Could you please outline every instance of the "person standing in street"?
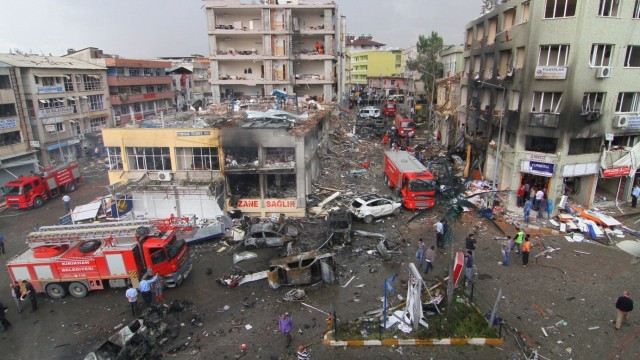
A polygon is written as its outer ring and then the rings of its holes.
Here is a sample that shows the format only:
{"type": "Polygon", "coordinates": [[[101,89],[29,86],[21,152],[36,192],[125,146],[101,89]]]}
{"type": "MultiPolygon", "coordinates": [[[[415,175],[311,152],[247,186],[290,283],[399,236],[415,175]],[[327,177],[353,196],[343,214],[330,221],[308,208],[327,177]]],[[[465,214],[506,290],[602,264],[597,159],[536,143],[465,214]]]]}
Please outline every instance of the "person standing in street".
{"type": "Polygon", "coordinates": [[[546,215],[547,211],[548,202],[546,198],[546,194],[544,194],[542,199],[539,204],[537,216],[538,219],[544,219],[546,215]]]}
{"type": "Polygon", "coordinates": [[[476,248],[475,243],[476,245],[476,242],[475,235],[472,233],[465,238],[465,246],[466,250],[475,250],[476,248]]]}
{"type": "Polygon", "coordinates": [[[507,236],[508,241],[504,244],[503,249],[504,258],[502,264],[504,266],[508,266],[509,264],[509,256],[512,249],[514,245],[514,243],[511,236],[507,236]]]}
{"type": "Polygon", "coordinates": [[[307,348],[303,345],[301,345],[298,347],[297,358],[299,360],[310,360],[311,358],[307,348]]]}
{"type": "Polygon", "coordinates": [[[515,235],[514,244],[517,250],[516,252],[518,256],[520,256],[521,250],[521,246],[523,242],[525,235],[521,228],[515,235]]]}
{"type": "Polygon", "coordinates": [[[629,295],[628,291],[624,291],[622,296],[618,298],[616,303],[617,315],[615,325],[615,330],[620,330],[623,323],[627,323],[628,319],[628,313],[633,310],[633,302],[629,295]]]}
{"type": "Polygon", "coordinates": [[[527,236],[524,243],[522,247],[522,254],[523,268],[526,268],[529,260],[529,255],[531,247],[531,245],[529,237],[527,236]]]}
{"type": "Polygon", "coordinates": [[[23,280],[22,282],[24,286],[25,290],[25,293],[29,298],[31,304],[31,308],[30,312],[34,312],[36,311],[38,307],[37,305],[36,292],[34,288],[31,283],[26,280],[23,280]]]}
{"type": "Polygon", "coordinates": [[[20,286],[20,285],[17,281],[12,284],[10,284],[10,294],[18,310],[18,313],[22,313],[23,309],[21,297],[22,296],[20,286]]]}
{"type": "Polygon", "coordinates": [[[524,185],[520,187],[517,192],[517,206],[520,207],[524,205],[524,193],[525,195],[524,185]]]}
{"type": "Polygon", "coordinates": [[[286,340],[286,348],[287,348],[291,347],[292,337],[290,333],[293,327],[293,323],[292,319],[289,315],[289,313],[285,313],[283,314],[282,314],[278,322],[280,331],[284,336],[286,340]]]}
{"type": "Polygon", "coordinates": [[[640,195],[640,186],[637,184],[636,183],[632,190],[631,196],[632,198],[632,202],[631,206],[632,208],[636,208],[637,202],[637,200],[640,195]]]}
{"type": "Polygon", "coordinates": [[[7,307],[3,305],[5,304],[0,303],[0,332],[4,332],[8,330],[12,325],[6,318],[5,312],[7,309],[7,307]]]}
{"type": "Polygon", "coordinates": [[[539,210],[545,194],[541,189],[538,189],[536,193],[535,192],[535,197],[534,208],[537,210],[535,211],[539,211],[539,210]]]}
{"type": "Polygon", "coordinates": [[[131,308],[132,313],[134,317],[137,317],[137,310],[138,308],[137,303],[138,291],[133,286],[133,284],[129,283],[128,285],[128,289],[126,290],[125,295],[128,301],[131,308]]]}
{"type": "Polygon", "coordinates": [[[420,238],[418,242],[418,246],[416,254],[416,259],[418,263],[418,267],[419,269],[422,265],[424,259],[424,255],[425,249],[426,247],[422,238],[420,238]]]}
{"type": "Polygon", "coordinates": [[[156,282],[155,282],[153,287],[155,292],[156,300],[156,301],[160,303],[164,301],[163,294],[163,290],[165,285],[164,282],[164,278],[161,274],[156,274],[157,278],[156,282]]]}
{"type": "Polygon", "coordinates": [[[65,194],[62,198],[63,201],[65,206],[65,210],[68,214],[70,212],[71,208],[70,202],[71,200],[70,196],[67,194],[65,194]]]}
{"type": "Polygon", "coordinates": [[[466,276],[469,282],[471,284],[471,280],[473,265],[474,260],[473,256],[473,252],[471,250],[467,250],[467,254],[465,256],[466,276]]]}
{"type": "Polygon", "coordinates": [[[530,221],[530,213],[533,206],[532,201],[532,199],[529,199],[525,202],[523,210],[524,214],[524,221],[525,223],[529,223],[530,221]]]}
{"type": "Polygon", "coordinates": [[[4,241],[4,237],[3,234],[0,233],[0,255],[6,254],[4,241]]]}
{"type": "Polygon", "coordinates": [[[145,275],[143,279],[139,284],[139,289],[142,296],[143,301],[147,307],[151,306],[153,301],[152,286],[157,281],[158,275],[157,273],[152,279],[149,275],[145,275]]]}
{"type": "Polygon", "coordinates": [[[531,187],[529,183],[528,182],[523,185],[524,195],[524,201],[529,200],[530,196],[530,187],[531,187]]]}
{"type": "Polygon", "coordinates": [[[438,248],[444,248],[444,219],[440,219],[435,225],[436,231],[436,244],[438,248]]]}
{"type": "Polygon", "coordinates": [[[426,262],[425,269],[424,273],[427,274],[431,268],[432,270],[433,268],[433,263],[435,259],[436,254],[435,250],[435,246],[431,246],[430,248],[426,250],[424,257],[424,258],[426,262]]]}

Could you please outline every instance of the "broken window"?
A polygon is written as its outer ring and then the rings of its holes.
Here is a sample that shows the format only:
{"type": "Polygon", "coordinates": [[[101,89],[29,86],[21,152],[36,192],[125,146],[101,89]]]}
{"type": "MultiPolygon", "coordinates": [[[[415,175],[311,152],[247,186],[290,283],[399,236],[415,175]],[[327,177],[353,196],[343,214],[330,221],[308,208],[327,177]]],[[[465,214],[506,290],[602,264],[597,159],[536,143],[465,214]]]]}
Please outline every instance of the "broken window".
{"type": "Polygon", "coordinates": [[[100,95],[89,95],[88,98],[89,106],[89,110],[92,111],[100,110],[104,109],[103,98],[103,94],[98,94],[100,95]]]}
{"type": "Polygon", "coordinates": [[[0,104],[0,117],[4,117],[13,116],[17,115],[16,111],[15,104],[11,103],[9,104],[0,104]]]}
{"type": "Polygon", "coordinates": [[[612,53],[613,45],[609,44],[593,44],[591,49],[590,66],[594,67],[598,67],[609,66],[612,53]]]}
{"type": "Polygon", "coordinates": [[[109,169],[112,170],[123,170],[122,155],[121,148],[119,147],[107,147],[108,160],[109,164],[109,169]]]}
{"type": "Polygon", "coordinates": [[[21,143],[22,141],[20,133],[20,131],[11,131],[13,132],[8,132],[0,134],[0,146],[6,146],[14,144],[21,143]]]}
{"type": "Polygon", "coordinates": [[[470,28],[468,28],[466,33],[465,48],[465,50],[467,50],[471,49],[472,40],[473,36],[473,30],[470,28]]]}
{"type": "Polygon", "coordinates": [[[600,4],[598,10],[598,16],[609,17],[618,17],[619,5],[620,0],[600,0],[600,4]]]}
{"type": "Polygon", "coordinates": [[[494,55],[493,53],[492,53],[485,55],[485,61],[483,75],[483,79],[489,79],[493,78],[494,55]]]}
{"type": "Polygon", "coordinates": [[[511,28],[515,23],[516,12],[516,8],[515,7],[505,11],[503,14],[503,24],[502,28],[503,30],[507,30],[511,28]]]}
{"type": "Polygon", "coordinates": [[[141,76],[141,69],[137,68],[129,68],[129,76],[141,76]]]}
{"type": "Polygon", "coordinates": [[[640,92],[631,93],[633,92],[622,92],[618,95],[615,112],[619,113],[640,112],[640,92]]]}
{"type": "Polygon", "coordinates": [[[65,131],[64,123],[60,122],[58,122],[58,123],[46,125],[45,126],[46,131],[50,134],[60,133],[65,131]]]}
{"type": "Polygon", "coordinates": [[[266,162],[265,166],[278,167],[293,167],[295,164],[295,148],[291,147],[279,147],[277,148],[266,148],[266,162]]]}
{"type": "Polygon", "coordinates": [[[530,1],[528,1],[523,3],[522,4],[522,15],[521,20],[524,24],[524,22],[528,22],[530,18],[530,1]]]}
{"type": "Polygon", "coordinates": [[[631,45],[627,46],[627,51],[625,56],[624,67],[640,67],[640,46],[636,46],[631,45]]]}
{"type": "Polygon", "coordinates": [[[565,67],[568,65],[569,49],[569,45],[541,45],[538,60],[538,66],[560,66],[565,67]]]}
{"type": "Polygon", "coordinates": [[[70,75],[64,75],[63,78],[64,85],[65,91],[74,91],[73,81],[70,75]]]}
{"type": "Polygon", "coordinates": [[[497,16],[489,20],[488,31],[488,35],[487,44],[489,45],[495,43],[495,39],[497,31],[498,18],[497,16]]]}
{"type": "Polygon", "coordinates": [[[525,151],[531,151],[547,153],[555,153],[556,151],[557,143],[558,139],[554,138],[535,136],[526,136],[525,143],[525,151]]]}
{"type": "Polygon", "coordinates": [[[575,16],[577,0],[547,0],[546,5],[544,18],[556,18],[571,17],[575,16]]]}
{"type": "Polygon", "coordinates": [[[531,112],[559,113],[559,108],[561,104],[562,96],[562,92],[534,92],[532,104],[531,112]]]}
{"type": "Polygon", "coordinates": [[[501,78],[505,78],[508,74],[511,75],[512,68],[511,61],[511,50],[500,51],[499,65],[498,68],[498,76],[501,78]]]}
{"type": "Polygon", "coordinates": [[[52,98],[48,99],[42,99],[38,100],[40,104],[39,107],[41,109],[48,109],[65,107],[66,103],[64,98],[52,98]]]}
{"type": "Polygon", "coordinates": [[[570,141],[568,155],[575,155],[593,153],[599,153],[602,142],[602,138],[598,137],[596,138],[585,138],[571,139],[570,141]]]}
{"type": "Polygon", "coordinates": [[[101,75],[96,75],[90,74],[92,75],[83,75],[83,82],[84,90],[88,91],[91,90],[100,90],[102,87],[101,75]]]}
{"type": "Polygon", "coordinates": [[[224,148],[225,160],[225,167],[232,168],[255,167],[259,167],[258,151],[258,147],[230,147],[228,148],[224,148]]]}
{"type": "Polygon", "coordinates": [[[193,148],[181,147],[176,149],[177,170],[211,170],[216,171],[220,170],[219,165],[218,148],[212,147],[197,147],[193,148]]]}
{"type": "Polygon", "coordinates": [[[296,185],[296,174],[267,174],[267,179],[266,198],[294,198],[297,196],[296,185]]]}
{"type": "Polygon", "coordinates": [[[516,65],[515,68],[520,69],[522,69],[524,65],[525,59],[525,47],[518,47],[516,50],[516,57],[515,61],[516,65]]]}
{"type": "Polygon", "coordinates": [[[90,119],[90,123],[91,131],[96,132],[97,132],[106,125],[107,118],[105,117],[98,117],[100,118],[96,118],[90,119]]]}
{"type": "Polygon", "coordinates": [[[515,111],[519,111],[520,97],[520,92],[515,90],[511,90],[511,94],[509,104],[509,110],[515,111]]]}
{"type": "Polygon", "coordinates": [[[261,198],[260,189],[260,183],[258,174],[227,174],[227,180],[229,194],[238,199],[243,198],[261,198]]]}
{"type": "Polygon", "coordinates": [[[168,147],[127,147],[126,149],[130,170],[172,170],[171,166],[170,151],[168,147]]]}
{"type": "Polygon", "coordinates": [[[584,93],[583,97],[582,108],[582,114],[593,112],[600,113],[604,101],[604,97],[605,93],[599,92],[598,93],[594,92],[595,93],[584,93]]]}
{"type": "Polygon", "coordinates": [[[12,88],[10,80],[8,75],[0,75],[0,89],[10,89],[12,88]]]}

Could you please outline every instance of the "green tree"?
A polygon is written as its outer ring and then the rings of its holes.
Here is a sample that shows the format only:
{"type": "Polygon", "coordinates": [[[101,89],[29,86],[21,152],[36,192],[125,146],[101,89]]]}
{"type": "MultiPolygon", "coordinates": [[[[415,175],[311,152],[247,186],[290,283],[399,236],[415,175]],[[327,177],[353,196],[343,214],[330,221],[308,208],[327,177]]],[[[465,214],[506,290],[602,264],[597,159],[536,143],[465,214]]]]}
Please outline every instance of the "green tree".
{"type": "Polygon", "coordinates": [[[441,36],[437,32],[432,31],[430,36],[420,35],[416,44],[417,50],[417,57],[414,59],[409,59],[407,62],[407,66],[409,70],[416,71],[421,74],[421,79],[425,85],[425,91],[430,97],[435,79],[442,77],[443,69],[443,65],[438,60],[438,55],[444,44],[441,36]]]}

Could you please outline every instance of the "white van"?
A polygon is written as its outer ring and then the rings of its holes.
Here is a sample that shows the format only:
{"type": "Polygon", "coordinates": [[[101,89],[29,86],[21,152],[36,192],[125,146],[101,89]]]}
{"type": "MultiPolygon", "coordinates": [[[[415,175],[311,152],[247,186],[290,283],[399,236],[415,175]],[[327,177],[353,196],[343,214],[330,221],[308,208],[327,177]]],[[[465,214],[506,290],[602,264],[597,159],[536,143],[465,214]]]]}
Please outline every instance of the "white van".
{"type": "Polygon", "coordinates": [[[373,107],[366,107],[362,109],[361,109],[358,114],[357,116],[362,119],[367,119],[382,118],[381,112],[379,108],[373,107]]]}

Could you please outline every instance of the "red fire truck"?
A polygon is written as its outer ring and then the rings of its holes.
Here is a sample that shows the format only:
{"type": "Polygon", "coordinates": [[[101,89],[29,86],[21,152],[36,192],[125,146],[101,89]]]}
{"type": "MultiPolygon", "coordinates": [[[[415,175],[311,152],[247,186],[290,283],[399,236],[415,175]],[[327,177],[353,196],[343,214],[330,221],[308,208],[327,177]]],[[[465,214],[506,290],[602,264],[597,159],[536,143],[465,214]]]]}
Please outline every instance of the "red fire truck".
{"type": "Polygon", "coordinates": [[[23,176],[7,183],[5,186],[7,207],[25,209],[40,207],[48,199],[58,196],[64,192],[72,192],[83,181],[76,161],[51,168],[46,168],[41,174],[33,174],[29,176],[23,176]]]}
{"type": "Polygon", "coordinates": [[[432,207],[435,203],[435,196],[436,184],[433,175],[427,171],[426,167],[421,163],[411,154],[405,151],[395,151],[385,151],[385,159],[384,168],[385,180],[389,186],[395,188],[395,194],[402,197],[404,206],[408,209],[423,209],[432,207]]]}
{"type": "Polygon", "coordinates": [[[400,113],[395,116],[394,121],[395,126],[397,130],[397,134],[402,137],[408,136],[413,138],[415,134],[415,123],[411,119],[407,117],[403,114],[400,113]]]}
{"type": "Polygon", "coordinates": [[[7,262],[8,272],[13,281],[29,280],[37,292],[43,292],[52,298],[63,298],[67,293],[76,298],[85,297],[89,291],[112,287],[125,287],[130,280],[136,287],[142,275],[160,273],[164,278],[165,286],[174,287],[187,278],[192,267],[187,244],[176,236],[182,231],[179,227],[166,226],[148,221],[128,221],[111,223],[51,226],[41,227],[36,231],[29,234],[27,239],[28,249],[7,262]]]}

